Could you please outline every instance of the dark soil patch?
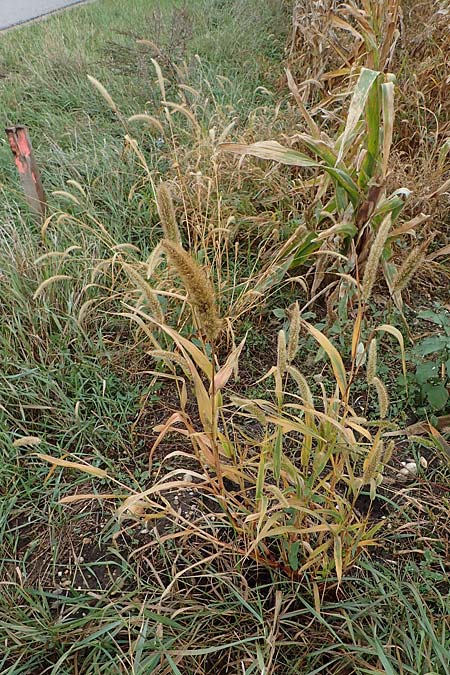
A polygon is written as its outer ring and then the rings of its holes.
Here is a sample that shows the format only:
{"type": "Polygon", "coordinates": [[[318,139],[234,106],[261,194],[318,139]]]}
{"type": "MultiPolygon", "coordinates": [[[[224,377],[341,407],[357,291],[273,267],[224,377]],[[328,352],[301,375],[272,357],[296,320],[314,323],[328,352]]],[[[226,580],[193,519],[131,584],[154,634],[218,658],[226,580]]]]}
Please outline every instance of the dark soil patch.
{"type": "Polygon", "coordinates": [[[26,515],[20,515],[10,522],[9,536],[14,538],[14,533],[18,533],[14,550],[10,554],[10,563],[5,566],[5,574],[7,578],[16,580],[19,572],[23,575],[22,581],[26,587],[33,587],[37,585],[44,590],[65,594],[69,588],[96,590],[103,590],[110,585],[111,574],[104,564],[108,558],[107,545],[99,545],[100,534],[106,523],[107,512],[95,501],[87,506],[82,502],[74,507],[67,507],[68,511],[61,522],[52,524],[44,523],[37,524],[28,522],[26,515]]]}

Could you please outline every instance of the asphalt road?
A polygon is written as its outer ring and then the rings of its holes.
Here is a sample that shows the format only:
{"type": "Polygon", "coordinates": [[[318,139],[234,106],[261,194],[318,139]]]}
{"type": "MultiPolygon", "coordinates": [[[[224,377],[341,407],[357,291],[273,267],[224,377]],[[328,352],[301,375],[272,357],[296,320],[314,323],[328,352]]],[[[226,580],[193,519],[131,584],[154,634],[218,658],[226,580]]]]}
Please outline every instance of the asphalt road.
{"type": "Polygon", "coordinates": [[[77,4],[84,0],[0,0],[0,30],[35,19],[68,6],[77,4]]]}

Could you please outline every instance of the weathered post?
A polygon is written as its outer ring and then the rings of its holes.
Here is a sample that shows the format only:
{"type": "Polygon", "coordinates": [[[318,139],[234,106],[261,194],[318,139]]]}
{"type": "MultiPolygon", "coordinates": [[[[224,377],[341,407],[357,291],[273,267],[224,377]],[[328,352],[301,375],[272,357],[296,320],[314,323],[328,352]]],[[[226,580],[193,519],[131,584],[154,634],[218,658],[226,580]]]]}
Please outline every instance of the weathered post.
{"type": "Polygon", "coordinates": [[[38,167],[34,155],[30,138],[26,127],[19,125],[12,127],[8,127],[6,130],[7,137],[12,151],[26,200],[31,209],[42,219],[44,219],[46,210],[46,199],[38,167]]]}

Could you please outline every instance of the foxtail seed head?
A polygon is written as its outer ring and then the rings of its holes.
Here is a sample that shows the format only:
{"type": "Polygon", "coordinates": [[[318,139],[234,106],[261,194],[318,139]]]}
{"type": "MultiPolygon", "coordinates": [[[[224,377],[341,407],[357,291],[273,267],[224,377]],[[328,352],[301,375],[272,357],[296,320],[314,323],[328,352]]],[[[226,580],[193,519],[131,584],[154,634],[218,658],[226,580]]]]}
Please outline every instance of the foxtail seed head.
{"type": "Polygon", "coordinates": [[[393,283],[393,293],[401,292],[408,284],[412,277],[422,264],[424,260],[426,250],[428,247],[429,242],[428,240],[420,246],[412,249],[398,270],[393,283]]]}
{"type": "Polygon", "coordinates": [[[165,238],[177,244],[181,244],[181,237],[178,226],[171,194],[167,183],[163,182],[156,188],[156,200],[158,212],[165,238]]]}
{"type": "Polygon", "coordinates": [[[277,357],[277,364],[280,375],[282,376],[285,374],[287,366],[286,336],[285,331],[280,329],[278,336],[277,357]]]}
{"type": "Polygon", "coordinates": [[[162,309],[155,292],[147,281],[132,265],[123,262],[122,266],[128,277],[136,288],[141,291],[143,299],[148,307],[154,319],[159,323],[164,323],[164,315],[162,309]]]}
{"type": "Polygon", "coordinates": [[[377,437],[363,464],[363,474],[362,479],[364,484],[370,483],[374,479],[375,479],[379,472],[379,466],[384,453],[384,445],[382,440],[378,437],[377,437]]]}
{"type": "Polygon", "coordinates": [[[290,365],[287,367],[287,371],[299,388],[299,392],[301,397],[303,401],[309,408],[314,409],[314,403],[312,394],[309,386],[305,377],[301,373],[298,369],[290,365]]]}
{"type": "Polygon", "coordinates": [[[362,284],[362,298],[364,302],[367,302],[371,294],[376,278],[378,268],[385,244],[388,237],[391,226],[391,214],[388,214],[381,223],[370,251],[365,268],[362,284]]]}
{"type": "Polygon", "coordinates": [[[395,446],[395,441],[391,440],[384,450],[381,460],[384,470],[384,467],[388,464],[391,459],[393,451],[395,446]]]}
{"type": "Polygon", "coordinates": [[[367,379],[367,383],[370,385],[376,375],[377,369],[377,342],[376,338],[373,338],[370,343],[368,354],[366,370],[367,379]]]}
{"type": "Polygon", "coordinates": [[[164,239],[161,245],[171,264],[181,279],[188,294],[188,298],[194,309],[200,329],[209,342],[214,342],[222,329],[222,321],[218,315],[213,287],[200,265],[177,243],[164,239]]]}
{"type": "Polygon", "coordinates": [[[298,350],[300,329],[301,324],[300,319],[300,313],[298,301],[294,304],[292,311],[289,333],[289,339],[287,347],[287,359],[290,364],[294,360],[298,350]]]}
{"type": "Polygon", "coordinates": [[[389,405],[389,396],[387,390],[385,386],[377,376],[372,379],[372,383],[375,387],[377,391],[379,404],[380,418],[383,419],[386,417],[388,411],[389,405]]]}

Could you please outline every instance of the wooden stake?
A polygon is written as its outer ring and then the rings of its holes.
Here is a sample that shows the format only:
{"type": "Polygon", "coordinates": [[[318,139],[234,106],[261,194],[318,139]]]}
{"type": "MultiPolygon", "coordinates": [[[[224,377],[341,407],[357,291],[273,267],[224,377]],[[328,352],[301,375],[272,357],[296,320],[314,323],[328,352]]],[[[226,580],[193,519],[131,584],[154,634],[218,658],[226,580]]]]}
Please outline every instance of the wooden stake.
{"type": "Polygon", "coordinates": [[[46,200],[38,167],[36,163],[30,138],[26,127],[20,125],[7,128],[6,133],[14,158],[26,200],[31,209],[42,219],[44,219],[47,205],[46,200]]]}

